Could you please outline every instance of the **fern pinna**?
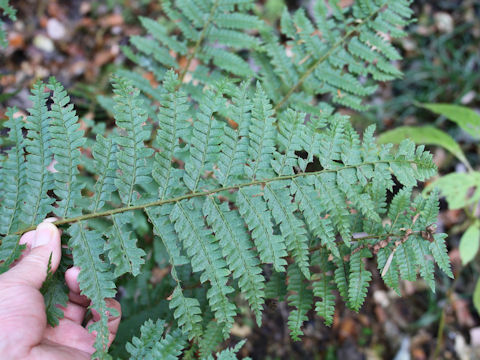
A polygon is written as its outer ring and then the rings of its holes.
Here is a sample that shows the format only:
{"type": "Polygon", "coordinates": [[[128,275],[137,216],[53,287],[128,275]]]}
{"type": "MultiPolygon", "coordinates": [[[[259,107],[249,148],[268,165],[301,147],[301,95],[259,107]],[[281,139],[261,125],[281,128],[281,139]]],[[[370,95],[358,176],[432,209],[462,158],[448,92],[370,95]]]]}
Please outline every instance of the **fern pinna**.
{"type": "MultiPolygon", "coordinates": [[[[58,217],[75,264],[81,268],[79,279],[81,291],[92,300],[91,307],[104,314],[108,309],[104,298],[116,296],[116,283],[124,284],[124,298],[135,297],[142,306],[123,310],[126,318],[163,318],[145,323],[127,348],[132,358],[209,358],[220,342],[227,338],[239,312],[237,299],[244,298],[260,326],[266,298],[286,299],[291,309],[288,326],[295,341],[302,335],[302,325],[314,311],[332,325],[337,291],[350,309],[358,310],[365,301],[374,260],[385,283],[399,292],[400,279],[415,280],[418,273],[434,291],[434,262],[452,277],[443,234],[433,234],[438,210],[437,194],[412,197],[413,187],[436,173],[430,153],[406,140],[398,147],[375,144],[373,125],[361,134],[320,95],[328,93],[334,103],[361,109],[363,98],[374,91],[374,82],[399,75],[390,61],[398,58],[398,53],[383,35],[402,36],[399,26],[407,23],[411,13],[406,0],[360,0],[347,10],[319,1],[310,15],[301,9],[292,15],[285,11],[281,20],[282,33],[289,39],[283,44],[280,35],[250,12],[253,4],[249,0],[163,1],[164,11],[173,27],[150,19],[141,19],[150,36],[131,38],[133,48],[123,48],[129,58],[154,75],[159,85],[149,83],[137,72],[120,70],[113,81],[113,99],[99,99],[115,117],[116,128],[93,138],[93,129],[84,134],[68,96],[58,81],[37,82],[32,91],[30,114],[25,120],[16,116],[15,108],[7,112],[10,148],[2,157],[0,269],[4,272],[20,253],[19,237],[51,213],[58,217]],[[149,279],[153,267],[169,268],[170,275],[152,289],[149,279]],[[124,273],[136,276],[133,282],[122,283],[124,273]],[[402,187],[388,202],[396,180],[402,187]],[[46,169],[54,158],[55,173],[46,169]],[[255,26],[257,33],[244,31],[255,26]],[[180,57],[187,62],[180,68],[180,57]]],[[[105,358],[108,339],[106,316],[92,327],[97,332],[96,357],[105,358]]],[[[49,294],[49,304],[62,299],[61,277],[50,279],[44,294],[49,294]]],[[[47,309],[52,325],[61,313],[51,305],[47,309]]],[[[233,359],[238,348],[217,354],[217,358],[233,359]]]]}

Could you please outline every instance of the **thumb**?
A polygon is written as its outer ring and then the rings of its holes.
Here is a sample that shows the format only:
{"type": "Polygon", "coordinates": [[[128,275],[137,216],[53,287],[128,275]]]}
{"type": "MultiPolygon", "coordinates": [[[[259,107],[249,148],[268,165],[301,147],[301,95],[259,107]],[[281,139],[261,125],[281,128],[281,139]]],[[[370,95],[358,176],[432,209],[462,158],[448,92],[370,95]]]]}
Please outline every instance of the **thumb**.
{"type": "Polygon", "coordinates": [[[21,259],[19,263],[3,275],[3,280],[20,285],[27,285],[35,288],[40,289],[46,278],[49,260],[51,255],[51,271],[54,272],[57,268],[59,264],[61,256],[61,249],[60,232],[53,223],[43,222],[38,225],[34,235],[31,251],[21,259]]]}

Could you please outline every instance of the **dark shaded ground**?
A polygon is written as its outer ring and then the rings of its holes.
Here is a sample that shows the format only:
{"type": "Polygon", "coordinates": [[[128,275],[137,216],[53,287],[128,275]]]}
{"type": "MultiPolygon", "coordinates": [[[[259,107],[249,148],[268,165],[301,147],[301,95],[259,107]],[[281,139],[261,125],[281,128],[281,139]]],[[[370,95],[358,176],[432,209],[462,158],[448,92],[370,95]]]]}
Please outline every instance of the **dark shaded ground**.
{"type": "MultiPolygon", "coordinates": [[[[288,313],[286,303],[270,303],[261,330],[249,322],[234,328],[235,334],[250,339],[240,353],[256,359],[390,359],[402,359],[480,359],[480,319],[473,307],[471,297],[480,269],[478,262],[462,269],[458,251],[458,242],[464,228],[465,214],[461,211],[449,211],[444,204],[438,227],[449,234],[449,248],[457,279],[453,283],[439,274],[436,293],[432,294],[422,282],[402,284],[402,298],[385,288],[372,263],[371,270],[375,275],[366,302],[359,314],[346,309],[342,303],[338,303],[333,326],[326,328],[320,319],[311,315],[302,342],[294,343],[290,340],[286,326],[288,313]],[[442,316],[445,322],[442,338],[443,342],[438,345],[439,322],[442,316]]],[[[0,51],[0,119],[4,118],[6,106],[27,107],[28,89],[35,79],[54,75],[70,89],[80,114],[102,119],[108,117],[95,100],[97,95],[107,92],[109,76],[114,68],[125,62],[119,46],[128,42],[128,36],[142,32],[135,19],[139,15],[155,16],[160,11],[157,2],[127,0],[93,1],[69,0],[63,1],[23,0],[11,2],[18,10],[19,21],[14,24],[9,23],[9,49],[0,51]]],[[[384,86],[372,102],[374,106],[367,114],[352,114],[354,123],[360,128],[369,123],[377,123],[380,130],[403,124],[431,123],[444,128],[459,140],[471,163],[479,169],[479,148],[448,127],[444,120],[413,106],[413,101],[452,102],[480,108],[480,2],[476,0],[454,1],[422,1],[414,4],[419,22],[411,26],[410,36],[401,42],[405,60],[401,63],[405,73],[404,79],[384,86]]],[[[442,174],[456,170],[458,164],[441,150],[433,149],[442,174]]],[[[288,1],[289,8],[296,8],[301,1],[288,1]]]]}

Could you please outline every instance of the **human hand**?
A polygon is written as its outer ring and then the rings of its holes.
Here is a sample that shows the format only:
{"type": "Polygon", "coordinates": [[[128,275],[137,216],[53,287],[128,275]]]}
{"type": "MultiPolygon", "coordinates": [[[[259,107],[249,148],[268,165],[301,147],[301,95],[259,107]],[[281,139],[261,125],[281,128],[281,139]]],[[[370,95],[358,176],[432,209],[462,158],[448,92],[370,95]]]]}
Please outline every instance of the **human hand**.
{"type": "MultiPolygon", "coordinates": [[[[55,272],[60,262],[61,252],[60,231],[52,224],[44,221],[36,229],[23,235],[19,243],[27,245],[21,258],[11,269],[0,276],[0,357],[8,360],[21,359],[55,360],[78,359],[89,359],[94,352],[93,344],[95,340],[95,334],[89,332],[82,324],[88,306],[90,302],[85,296],[81,295],[77,279],[80,269],[75,267],[69,269],[65,274],[65,279],[69,289],[69,300],[64,312],[64,318],[60,320],[58,325],[53,328],[47,325],[44,301],[43,297],[39,290],[46,278],[49,259],[51,254],[51,271],[55,272]]],[[[109,344],[113,341],[120,322],[120,316],[109,318],[108,324],[109,332],[109,344]]],[[[116,309],[120,313],[120,304],[112,299],[106,299],[107,307],[116,309]]],[[[87,324],[99,320],[99,314],[92,310],[93,319],[87,324]]]]}

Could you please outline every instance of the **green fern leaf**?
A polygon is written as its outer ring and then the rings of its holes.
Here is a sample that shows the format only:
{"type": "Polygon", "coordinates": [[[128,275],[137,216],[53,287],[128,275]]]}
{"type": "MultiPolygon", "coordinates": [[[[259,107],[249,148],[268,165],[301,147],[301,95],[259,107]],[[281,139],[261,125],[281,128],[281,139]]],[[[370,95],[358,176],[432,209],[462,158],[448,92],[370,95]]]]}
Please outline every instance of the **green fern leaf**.
{"type": "Polygon", "coordinates": [[[93,153],[95,170],[99,175],[95,187],[95,195],[89,209],[94,213],[104,208],[105,203],[111,199],[111,194],[116,190],[115,181],[117,168],[116,155],[118,149],[115,143],[110,139],[106,138],[101,135],[97,135],[95,144],[93,146],[93,153]]]}
{"type": "Polygon", "coordinates": [[[0,251],[0,274],[1,274],[9,270],[12,263],[20,257],[22,251],[25,247],[19,244],[20,236],[16,235],[9,235],[1,238],[0,251]]]}
{"type": "MultiPolygon", "coordinates": [[[[105,298],[113,298],[115,295],[115,287],[113,275],[109,271],[109,266],[100,259],[100,255],[103,254],[103,240],[101,234],[96,231],[89,231],[85,229],[83,223],[79,222],[73,224],[69,227],[68,232],[71,236],[69,243],[75,261],[75,265],[81,268],[78,278],[81,293],[91,300],[90,308],[94,309],[100,314],[104,314],[108,309],[105,302],[105,298]]],[[[108,346],[109,336],[109,332],[107,324],[108,318],[105,316],[101,316],[100,320],[90,326],[89,330],[98,332],[95,343],[96,354],[100,355],[105,352],[108,346]]],[[[112,312],[115,310],[111,309],[108,311],[112,312]]]]}
{"type": "MultiPolygon", "coordinates": [[[[10,129],[8,138],[14,145],[7,153],[8,157],[2,164],[3,195],[1,204],[0,233],[6,235],[17,231],[20,225],[21,204],[23,200],[25,192],[26,166],[24,160],[24,140],[22,132],[22,123],[21,118],[14,116],[18,109],[12,108],[8,108],[7,113],[8,120],[4,124],[10,129]]],[[[12,242],[11,237],[6,242],[12,242]]],[[[5,258],[0,259],[5,261],[5,258]]]]}
{"type": "Polygon", "coordinates": [[[226,259],[227,263],[233,274],[234,278],[239,278],[239,286],[250,305],[256,317],[257,323],[261,325],[261,313],[264,302],[264,278],[261,274],[262,270],[253,250],[251,250],[253,245],[247,233],[242,220],[237,211],[230,211],[226,203],[218,204],[213,197],[207,197],[203,209],[207,222],[212,228],[219,240],[223,255],[226,259]]]}
{"type": "Polygon", "coordinates": [[[202,333],[201,321],[202,321],[200,305],[197,299],[193,298],[188,298],[184,296],[181,288],[177,286],[172,294],[169,306],[171,310],[174,310],[174,316],[183,332],[183,333],[187,335],[190,340],[195,337],[198,338],[202,333]]]}
{"type": "Polygon", "coordinates": [[[287,255],[285,242],[282,237],[273,233],[273,224],[270,218],[270,213],[268,212],[266,203],[261,197],[261,189],[257,186],[253,186],[248,188],[239,189],[236,202],[239,208],[239,211],[252,234],[252,237],[259,253],[262,263],[272,263],[276,271],[280,272],[285,271],[284,266],[288,263],[282,258],[287,255]]]}
{"type": "Polygon", "coordinates": [[[304,334],[301,329],[303,322],[307,321],[309,317],[305,316],[312,306],[313,300],[313,295],[311,290],[307,288],[304,277],[298,267],[294,265],[290,265],[288,269],[288,283],[287,290],[292,293],[288,297],[288,305],[295,307],[290,312],[288,319],[288,326],[291,332],[291,336],[294,341],[300,341],[300,336],[304,334]]]}
{"type": "Polygon", "coordinates": [[[303,223],[295,214],[297,207],[290,197],[288,186],[289,181],[284,181],[265,185],[264,190],[264,196],[271,211],[276,224],[280,226],[281,231],[286,243],[288,251],[292,252],[295,260],[297,264],[306,278],[310,279],[310,272],[308,267],[309,261],[309,253],[307,232],[303,223]]]}
{"type": "Polygon", "coordinates": [[[183,179],[188,188],[193,192],[199,187],[201,178],[205,171],[209,171],[213,170],[213,164],[217,161],[220,151],[220,145],[223,132],[223,124],[215,119],[214,113],[218,111],[220,105],[217,97],[211,92],[207,92],[204,97],[197,114],[197,118],[194,124],[192,139],[193,146],[190,147],[190,158],[185,167],[185,173],[183,179]]]}
{"type": "Polygon", "coordinates": [[[115,276],[118,277],[126,273],[130,273],[135,276],[139,274],[141,265],[145,262],[143,258],[146,255],[144,251],[136,246],[136,238],[130,229],[128,224],[134,223],[134,215],[131,211],[130,213],[117,214],[112,216],[112,220],[113,224],[110,231],[107,234],[109,240],[105,245],[105,251],[107,251],[110,262],[115,265],[115,276]]]}
{"type": "Polygon", "coordinates": [[[62,218],[69,216],[81,215],[79,209],[75,206],[75,202],[81,198],[81,191],[84,185],[76,180],[79,171],[77,167],[81,162],[81,155],[79,148],[85,143],[85,139],[72,104],[69,104],[70,99],[62,85],[51,77],[48,84],[48,88],[53,91],[51,109],[49,113],[50,121],[49,131],[52,138],[50,142],[52,152],[56,161],[54,177],[55,181],[54,193],[63,201],[58,202],[55,210],[55,214],[62,218]]]}
{"type": "Polygon", "coordinates": [[[253,105],[252,114],[252,119],[249,130],[249,138],[250,142],[249,149],[249,157],[245,169],[246,175],[253,179],[260,178],[267,178],[272,176],[272,171],[270,165],[275,149],[275,131],[272,107],[265,93],[258,83],[253,105]]]}
{"type": "Polygon", "coordinates": [[[362,259],[366,257],[371,257],[370,253],[367,249],[363,249],[352,254],[350,258],[350,269],[348,293],[349,305],[353,310],[358,311],[362,305],[367,294],[367,288],[372,276],[371,272],[366,269],[362,259]]]}
{"type": "Polygon", "coordinates": [[[228,333],[233,323],[233,318],[236,313],[236,309],[235,305],[229,302],[228,295],[234,291],[227,283],[229,272],[221,255],[218,243],[214,238],[209,230],[205,228],[203,217],[201,211],[201,205],[193,201],[191,202],[180,202],[175,205],[170,215],[171,219],[188,255],[191,259],[193,271],[198,272],[202,272],[200,279],[202,282],[209,281],[211,286],[207,293],[210,306],[214,312],[218,321],[224,325],[224,333],[228,333]]]}
{"type": "Polygon", "coordinates": [[[446,234],[440,234],[438,233],[433,235],[435,240],[430,244],[430,250],[435,260],[438,265],[449,277],[453,279],[454,277],[452,272],[447,250],[445,243],[446,234]]]}
{"type": "Polygon", "coordinates": [[[22,208],[22,217],[24,222],[29,225],[33,225],[37,224],[45,218],[53,209],[51,205],[53,201],[46,193],[53,189],[53,174],[47,169],[52,160],[52,153],[49,147],[51,136],[48,131],[49,117],[46,102],[49,94],[45,92],[45,85],[39,81],[33,86],[31,99],[33,103],[33,107],[29,110],[30,114],[25,125],[28,131],[25,142],[27,154],[26,159],[26,173],[28,189],[25,193],[24,202],[22,208]]]}

